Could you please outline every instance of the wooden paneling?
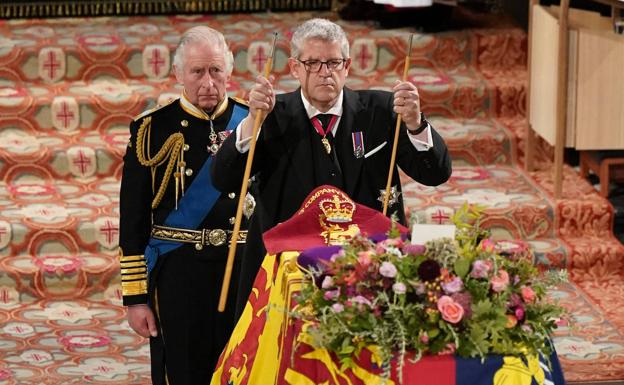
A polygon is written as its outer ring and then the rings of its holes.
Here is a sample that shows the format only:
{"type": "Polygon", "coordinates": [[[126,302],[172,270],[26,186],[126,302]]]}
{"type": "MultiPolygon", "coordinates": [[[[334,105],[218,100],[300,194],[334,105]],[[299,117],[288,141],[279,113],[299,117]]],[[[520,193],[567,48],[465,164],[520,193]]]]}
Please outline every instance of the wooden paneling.
{"type": "Polygon", "coordinates": [[[624,36],[615,35],[609,31],[581,30],[579,34],[578,55],[577,91],[576,100],[576,149],[624,149],[624,36]]]}
{"type": "Polygon", "coordinates": [[[533,129],[550,144],[554,146],[555,138],[557,93],[558,27],[558,20],[546,8],[538,5],[532,9],[532,30],[530,35],[532,52],[530,65],[531,69],[530,112],[530,123],[533,129]]]}
{"type": "MultiPolygon", "coordinates": [[[[569,32],[568,79],[565,146],[584,150],[595,149],[624,149],[624,37],[612,33],[611,18],[601,16],[595,12],[570,9],[569,16],[569,32]]],[[[557,95],[559,8],[555,7],[546,7],[537,5],[532,8],[532,29],[530,36],[532,47],[531,63],[530,120],[532,129],[550,144],[555,145],[557,117],[556,113],[557,95]]]]}

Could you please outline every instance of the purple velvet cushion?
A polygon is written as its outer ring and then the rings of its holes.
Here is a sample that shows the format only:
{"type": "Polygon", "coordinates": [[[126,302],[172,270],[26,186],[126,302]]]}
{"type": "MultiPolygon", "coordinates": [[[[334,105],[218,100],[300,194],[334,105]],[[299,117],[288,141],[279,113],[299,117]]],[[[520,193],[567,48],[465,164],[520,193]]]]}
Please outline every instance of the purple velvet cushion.
{"type": "Polygon", "coordinates": [[[320,261],[329,261],[332,256],[340,251],[343,248],[340,246],[322,246],[307,249],[300,253],[297,259],[299,266],[306,270],[310,270],[310,268],[323,269],[323,263],[320,261]]]}

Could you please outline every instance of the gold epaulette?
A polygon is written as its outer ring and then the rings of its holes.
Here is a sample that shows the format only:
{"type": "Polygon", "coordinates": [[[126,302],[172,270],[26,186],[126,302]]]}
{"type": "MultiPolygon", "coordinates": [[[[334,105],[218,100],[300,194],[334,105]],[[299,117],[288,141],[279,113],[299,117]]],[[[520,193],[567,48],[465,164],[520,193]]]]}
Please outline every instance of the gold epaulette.
{"type": "Polygon", "coordinates": [[[157,105],[154,107],[150,109],[148,109],[139,114],[133,118],[133,121],[136,121],[148,115],[173,103],[174,102],[178,101],[180,99],[175,98],[163,105],[157,105]]]}
{"type": "Polygon", "coordinates": [[[236,102],[236,103],[244,105],[244,106],[249,107],[249,106],[248,102],[241,98],[237,97],[232,97],[230,98],[236,102]]]}
{"type": "Polygon", "coordinates": [[[121,273],[122,296],[127,296],[147,294],[147,267],[145,259],[143,255],[124,256],[121,248],[119,248],[121,273]]]}

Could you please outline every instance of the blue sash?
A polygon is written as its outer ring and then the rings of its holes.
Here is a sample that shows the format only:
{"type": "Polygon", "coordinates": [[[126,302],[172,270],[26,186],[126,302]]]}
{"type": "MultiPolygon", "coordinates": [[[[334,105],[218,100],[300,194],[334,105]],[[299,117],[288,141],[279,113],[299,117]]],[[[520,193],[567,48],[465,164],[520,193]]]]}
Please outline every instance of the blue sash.
{"type": "MultiPolygon", "coordinates": [[[[166,226],[190,229],[196,229],[203,221],[212,209],[221,193],[212,185],[210,173],[210,167],[214,156],[209,156],[182,198],[178,202],[178,209],[171,212],[165,220],[164,225],[166,226]]],[[[179,242],[169,241],[150,238],[144,254],[147,264],[148,274],[152,271],[156,264],[158,257],[183,245],[179,242]]],[[[230,121],[228,123],[225,130],[230,131],[234,130],[246,115],[248,110],[241,106],[235,104],[230,121]]]]}

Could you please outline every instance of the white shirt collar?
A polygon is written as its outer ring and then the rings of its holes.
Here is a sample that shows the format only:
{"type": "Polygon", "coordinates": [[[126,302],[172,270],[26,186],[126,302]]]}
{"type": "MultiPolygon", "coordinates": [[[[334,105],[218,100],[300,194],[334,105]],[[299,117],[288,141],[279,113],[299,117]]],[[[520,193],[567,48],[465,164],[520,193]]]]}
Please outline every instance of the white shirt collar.
{"type": "Polygon", "coordinates": [[[319,114],[332,114],[341,117],[343,110],[343,100],[344,90],[341,90],[336,102],[327,112],[323,112],[319,111],[316,107],[312,106],[308,100],[304,97],[303,92],[300,93],[303,104],[309,119],[319,114]]]}

